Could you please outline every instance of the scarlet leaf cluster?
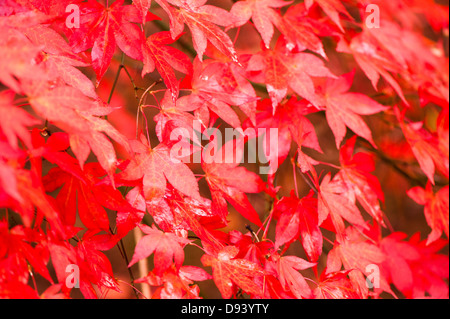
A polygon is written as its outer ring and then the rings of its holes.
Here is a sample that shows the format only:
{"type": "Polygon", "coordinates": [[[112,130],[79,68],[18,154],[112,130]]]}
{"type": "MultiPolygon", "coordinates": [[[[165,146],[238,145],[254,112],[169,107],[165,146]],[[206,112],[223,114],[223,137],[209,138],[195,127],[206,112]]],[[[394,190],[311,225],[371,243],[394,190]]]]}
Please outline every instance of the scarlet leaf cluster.
{"type": "Polygon", "coordinates": [[[448,298],[449,182],[449,136],[448,7],[432,0],[307,0],[303,1],[261,0],[216,1],[198,0],[63,0],[0,0],[0,298],[70,298],[77,294],[85,298],[104,298],[110,295],[128,297],[123,290],[132,285],[138,298],[200,298],[211,293],[224,298],[311,299],[354,298],[448,298]],[[251,151],[258,152],[257,164],[267,163],[269,174],[262,174],[254,164],[245,162],[251,151]],[[218,133],[225,128],[240,132],[218,148],[218,133]],[[112,252],[118,250],[129,273],[117,274],[112,252]],[[420,213],[420,223],[409,222],[405,217],[409,209],[420,213]],[[77,285],[68,285],[69,267],[76,267],[77,285]],[[187,136],[174,140],[173,131],[188,131],[187,136]],[[197,282],[209,283],[210,289],[202,292],[197,282]],[[175,145],[189,152],[174,156],[175,145]],[[257,151],[245,147],[258,140],[257,151]],[[401,201],[403,211],[391,207],[401,201]],[[379,9],[368,12],[369,4],[379,9]],[[191,158],[201,158],[192,165],[191,158]]]}

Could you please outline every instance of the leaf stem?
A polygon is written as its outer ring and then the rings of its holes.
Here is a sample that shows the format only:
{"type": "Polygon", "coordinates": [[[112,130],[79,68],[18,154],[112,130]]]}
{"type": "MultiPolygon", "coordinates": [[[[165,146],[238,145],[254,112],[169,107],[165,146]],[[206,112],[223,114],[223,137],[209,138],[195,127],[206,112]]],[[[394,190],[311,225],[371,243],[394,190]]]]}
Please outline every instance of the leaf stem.
{"type": "MultiPolygon", "coordinates": [[[[120,253],[124,259],[126,263],[127,270],[129,274],[131,280],[131,284],[134,288],[134,284],[135,278],[132,272],[131,268],[128,267],[129,263],[129,260],[124,246],[123,239],[122,237],[117,245],[117,247],[120,253]]],[[[139,299],[139,298],[138,294],[134,290],[137,299],[139,299]]],[[[113,235],[114,234],[111,228],[111,225],[110,227],[110,231],[113,235]]]]}
{"type": "Polygon", "coordinates": [[[124,66],[125,53],[122,53],[121,63],[120,64],[114,80],[112,88],[110,92],[109,99],[108,97],[107,103],[110,104],[111,100],[119,79],[120,73],[122,69],[124,66]]]}

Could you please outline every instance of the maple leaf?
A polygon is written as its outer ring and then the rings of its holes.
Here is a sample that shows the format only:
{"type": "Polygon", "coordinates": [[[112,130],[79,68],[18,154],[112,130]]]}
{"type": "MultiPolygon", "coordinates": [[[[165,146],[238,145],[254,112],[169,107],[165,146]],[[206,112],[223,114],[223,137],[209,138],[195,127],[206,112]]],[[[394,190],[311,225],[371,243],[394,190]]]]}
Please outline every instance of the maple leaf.
{"type": "Polygon", "coordinates": [[[294,299],[296,298],[290,290],[285,290],[282,286],[280,282],[277,278],[276,271],[272,271],[275,273],[272,275],[266,275],[259,280],[261,281],[260,285],[264,287],[263,290],[265,299],[294,299]]]}
{"type": "Polygon", "coordinates": [[[352,54],[354,58],[364,73],[370,80],[374,89],[378,91],[378,84],[381,77],[382,77],[393,87],[395,91],[407,106],[408,102],[405,97],[401,87],[399,84],[391,74],[392,73],[396,74],[401,72],[404,70],[396,63],[394,63],[391,56],[386,56],[386,53],[380,50],[378,44],[373,42],[375,41],[365,33],[361,33],[353,38],[350,44],[348,44],[342,39],[338,44],[337,51],[352,54]]]}
{"type": "MultiPolygon", "coordinates": [[[[350,235],[348,240],[344,240],[340,243],[336,243],[332,250],[328,253],[327,268],[326,274],[340,271],[343,264],[345,271],[354,270],[349,273],[349,276],[358,294],[366,299],[369,293],[365,275],[367,275],[367,265],[375,265],[380,266],[383,261],[387,258],[381,249],[376,245],[370,242],[352,238],[350,235]]],[[[386,280],[383,276],[380,280],[380,287],[386,291],[391,292],[386,280]]]]}
{"type": "Polygon", "coordinates": [[[414,279],[413,298],[423,298],[430,294],[432,298],[436,298],[449,299],[449,294],[448,280],[449,276],[449,260],[448,256],[439,253],[448,244],[448,240],[439,240],[428,245],[425,240],[421,241],[419,232],[417,233],[410,238],[410,243],[419,249],[421,257],[418,261],[413,261],[411,265],[412,273],[417,274],[414,279]]]}
{"type": "Polygon", "coordinates": [[[195,134],[191,134],[194,130],[196,118],[190,112],[195,110],[199,107],[195,104],[183,103],[183,97],[174,102],[171,95],[170,91],[167,90],[163,98],[159,103],[160,113],[154,117],[156,124],[156,129],[155,127],[156,134],[160,142],[164,142],[164,134],[169,124],[176,128],[180,128],[188,132],[190,139],[200,145],[200,142],[195,134]]]}
{"type": "Polygon", "coordinates": [[[151,7],[151,0],[133,0],[133,5],[135,5],[139,12],[141,17],[142,17],[142,24],[145,24],[147,16],[151,7]]]}
{"type": "Polygon", "coordinates": [[[448,80],[440,71],[447,63],[442,55],[433,53],[432,47],[426,38],[421,34],[411,30],[405,29],[394,23],[383,19],[380,27],[377,32],[373,32],[373,29],[367,27],[364,31],[368,38],[373,38],[373,43],[377,45],[381,52],[384,56],[393,60],[401,69],[401,76],[405,78],[412,87],[427,91],[429,95],[433,95],[435,100],[444,99],[448,105],[449,98],[448,87],[449,85],[448,80]],[[414,44],[405,50],[405,44],[414,44]]]}
{"type": "Polygon", "coordinates": [[[318,37],[323,36],[335,36],[338,34],[331,27],[324,23],[308,16],[308,12],[303,4],[298,4],[296,5],[290,6],[284,15],[278,27],[280,31],[286,38],[288,42],[297,47],[298,51],[304,51],[306,48],[320,55],[325,58],[327,58],[323,47],[322,40],[318,37]]]}
{"type": "Polygon", "coordinates": [[[166,45],[173,43],[175,40],[171,38],[170,32],[159,32],[151,35],[146,41],[142,48],[144,67],[142,71],[142,77],[146,74],[154,71],[155,67],[163,78],[166,85],[170,90],[172,94],[172,99],[175,100],[178,96],[178,81],[172,68],[186,74],[190,73],[191,68],[192,68],[190,60],[186,54],[174,48],[166,45]]]}
{"type": "Polygon", "coordinates": [[[227,246],[220,251],[217,256],[212,256],[206,254],[202,256],[201,260],[204,266],[211,266],[212,268],[213,279],[223,298],[228,300],[232,297],[235,286],[236,285],[242,289],[245,293],[256,296],[261,296],[261,289],[253,280],[255,277],[262,276],[264,273],[260,266],[254,263],[244,259],[235,259],[236,255],[239,253],[239,249],[234,246],[227,246]]]}
{"type": "Polygon", "coordinates": [[[270,174],[275,173],[280,165],[284,162],[288,155],[291,148],[292,139],[296,142],[299,150],[303,147],[307,147],[315,150],[321,153],[322,152],[314,127],[306,115],[317,111],[317,109],[310,107],[308,103],[304,100],[299,101],[294,97],[287,101],[278,105],[275,113],[273,113],[273,109],[270,99],[259,101],[257,109],[258,113],[256,117],[256,127],[268,129],[263,137],[265,141],[263,144],[264,150],[264,154],[270,165],[270,174]],[[277,149],[275,150],[269,147],[274,144],[269,141],[274,138],[278,138],[277,149]],[[271,127],[277,129],[277,136],[272,136],[270,131],[271,127]]]}
{"type": "Polygon", "coordinates": [[[54,283],[46,266],[48,262],[49,256],[46,246],[42,243],[32,246],[33,239],[37,240],[37,239],[44,234],[39,234],[36,230],[28,232],[26,228],[22,226],[16,226],[8,230],[8,223],[3,220],[0,223],[0,237],[2,241],[2,249],[0,249],[0,260],[4,260],[5,257],[12,259],[10,266],[15,267],[9,271],[0,271],[0,282],[12,280],[11,275],[15,277],[14,279],[25,284],[27,283],[29,271],[27,262],[31,265],[33,269],[51,283],[54,283]],[[21,274],[21,267],[23,271],[21,274]]]}
{"type": "Polygon", "coordinates": [[[44,158],[51,163],[58,165],[63,170],[82,180],[83,180],[83,174],[76,160],[66,152],[70,146],[69,136],[67,133],[59,132],[54,133],[45,140],[40,130],[36,128],[32,130],[31,138],[32,136],[32,148],[30,148],[30,160],[41,173],[42,171],[42,163],[38,161],[44,158]]]}
{"type": "Polygon", "coordinates": [[[231,203],[242,216],[258,226],[262,225],[257,213],[249,201],[245,193],[260,193],[264,188],[264,183],[260,177],[255,173],[248,171],[246,168],[238,166],[243,155],[243,143],[240,142],[243,136],[236,140],[232,140],[228,142],[219,150],[209,160],[207,156],[210,151],[208,147],[204,149],[202,167],[205,172],[205,178],[209,185],[213,200],[212,205],[213,213],[222,218],[225,223],[228,212],[226,200],[231,203]]]}
{"type": "Polygon", "coordinates": [[[434,176],[437,169],[448,177],[449,175],[449,159],[448,157],[440,146],[440,143],[436,137],[423,127],[424,122],[406,123],[398,108],[395,108],[395,111],[406,139],[412,150],[412,151],[418,162],[420,167],[433,185],[435,183],[434,176]]]}
{"type": "Polygon", "coordinates": [[[69,85],[80,90],[85,95],[92,98],[96,98],[97,96],[94,85],[90,79],[76,67],[87,67],[89,64],[85,62],[77,55],[73,53],[71,48],[64,38],[54,30],[48,27],[41,25],[37,25],[25,30],[26,36],[37,46],[42,47],[42,61],[41,63],[47,71],[49,80],[61,79],[69,85]]]}
{"type": "Polygon", "coordinates": [[[316,265],[316,263],[311,263],[304,260],[298,257],[294,256],[283,256],[278,258],[276,262],[279,279],[282,287],[287,290],[289,289],[294,295],[297,299],[308,299],[312,297],[312,292],[305,279],[302,274],[297,271],[300,270],[304,270],[312,267],[316,265]]]}
{"type": "Polygon", "coordinates": [[[337,79],[327,79],[326,84],[318,88],[319,93],[323,98],[322,105],[326,105],[326,115],[328,123],[334,134],[338,150],[341,143],[345,136],[346,130],[346,126],[350,128],[356,134],[368,140],[371,144],[375,146],[370,129],[359,115],[370,115],[388,110],[388,108],[378,103],[361,93],[347,92],[351,87],[353,83],[354,72],[343,75],[337,79]]]}
{"type": "Polygon", "coordinates": [[[100,295],[104,294],[103,289],[114,290],[121,293],[121,291],[114,276],[111,263],[105,254],[99,251],[96,246],[88,241],[84,241],[84,235],[83,238],[76,247],[75,253],[77,258],[76,264],[80,266],[80,289],[86,298],[97,298],[97,294],[92,285],[96,285],[100,291],[100,295]]]}
{"type": "Polygon", "coordinates": [[[137,13],[136,7],[131,5],[123,6],[123,0],[116,1],[108,7],[106,7],[96,1],[90,0],[86,3],[80,4],[80,11],[84,13],[80,16],[80,28],[74,30],[70,36],[69,41],[75,53],[83,52],[91,48],[92,65],[97,75],[97,84],[99,83],[109,66],[114,54],[117,45],[123,52],[132,58],[138,60],[142,60],[141,43],[141,32],[137,25],[130,22],[142,23],[142,17],[137,13]]]}
{"type": "Polygon", "coordinates": [[[116,234],[114,240],[118,241],[124,237],[140,223],[144,217],[146,206],[145,200],[141,194],[141,190],[140,187],[135,187],[129,191],[126,196],[126,199],[131,206],[137,210],[135,211],[128,209],[118,209],[117,213],[116,222],[116,234]]]}
{"type": "Polygon", "coordinates": [[[0,62],[0,67],[2,71],[0,74],[0,81],[8,87],[17,93],[22,93],[21,84],[21,80],[46,80],[46,75],[36,63],[29,63],[36,60],[41,50],[36,46],[22,33],[3,24],[1,19],[0,24],[3,30],[0,36],[0,43],[3,43],[0,47],[0,53],[3,58],[0,62]]]}
{"type": "Polygon", "coordinates": [[[12,281],[8,282],[0,282],[0,297],[3,299],[37,299],[40,297],[35,290],[26,284],[22,282],[18,281],[12,281]]]}
{"type": "MultiPolygon", "coordinates": [[[[50,257],[58,282],[63,284],[62,290],[65,295],[70,296],[70,290],[65,283],[67,276],[66,270],[69,265],[73,264],[77,264],[77,255],[76,248],[71,245],[67,242],[60,239],[53,238],[51,232],[49,237],[53,239],[49,241],[48,247],[49,246],[50,257]]],[[[80,277],[80,288],[83,287],[82,293],[86,292],[84,291],[85,283],[81,281],[80,277]]],[[[77,234],[75,232],[73,235],[77,234]]]]}
{"type": "Polygon", "coordinates": [[[342,168],[336,175],[334,180],[338,183],[342,182],[342,188],[347,189],[351,197],[358,201],[368,213],[380,223],[385,226],[383,219],[384,215],[380,207],[379,200],[384,201],[384,195],[380,183],[376,177],[369,173],[375,170],[374,155],[364,152],[360,152],[354,153],[357,136],[355,136],[346,141],[346,143],[340,148],[340,159],[342,168]]]}
{"type": "Polygon", "coordinates": [[[275,204],[273,212],[274,218],[278,220],[276,228],[275,244],[275,248],[279,248],[282,244],[289,244],[300,237],[303,247],[307,254],[308,258],[312,263],[317,261],[322,252],[323,238],[318,224],[317,205],[317,199],[312,197],[314,193],[312,190],[306,197],[299,199],[291,192],[291,197],[284,197],[275,204]]]}
{"type": "Polygon", "coordinates": [[[120,292],[117,281],[114,277],[112,267],[110,262],[106,255],[99,251],[98,243],[90,241],[90,232],[86,232],[81,240],[77,242],[76,246],[72,246],[67,240],[75,236],[80,229],[68,227],[68,231],[65,237],[59,238],[52,232],[49,233],[49,248],[51,260],[59,283],[63,284],[62,291],[69,298],[71,288],[67,286],[66,282],[68,271],[68,266],[78,265],[79,269],[79,288],[84,297],[88,299],[94,299],[98,298],[98,294],[102,295],[106,292],[102,289],[111,289],[120,292]],[[97,289],[92,286],[95,285],[97,289]]]}
{"type": "MultiPolygon", "coordinates": [[[[65,230],[59,217],[59,213],[50,196],[46,195],[40,176],[37,175],[37,171],[33,166],[33,170],[28,170],[16,168],[14,171],[14,178],[8,180],[16,187],[19,198],[11,200],[7,198],[6,205],[2,202],[2,206],[8,207],[20,214],[24,226],[31,227],[32,223],[40,224],[44,217],[56,234],[63,237],[65,230]]],[[[0,197],[3,201],[3,196],[0,197]]]]}
{"type": "Polygon", "coordinates": [[[257,55],[253,55],[248,63],[247,71],[263,71],[268,92],[272,100],[274,114],[277,106],[287,94],[289,87],[296,93],[310,102],[315,106],[318,107],[320,103],[314,86],[313,77],[335,77],[328,69],[321,59],[312,54],[299,52],[301,53],[291,52],[286,46],[285,39],[280,37],[274,50],[265,50],[257,55]]]}
{"type": "Polygon", "coordinates": [[[340,29],[343,33],[345,31],[341,23],[340,16],[338,15],[342,14],[346,15],[348,18],[352,19],[352,18],[340,0],[305,0],[305,5],[308,11],[314,3],[317,3],[330,18],[340,29]]]}
{"type": "Polygon", "coordinates": [[[426,220],[432,231],[428,236],[427,245],[431,244],[440,238],[443,232],[449,237],[449,187],[448,185],[440,189],[438,192],[434,193],[430,183],[428,183],[425,189],[418,187],[414,187],[407,192],[408,196],[410,197],[419,204],[425,206],[424,212],[426,220]]]}
{"type": "Polygon", "coordinates": [[[179,7],[178,10],[171,6],[164,0],[156,0],[157,3],[166,11],[170,18],[170,29],[173,39],[176,39],[183,31],[185,23],[187,24],[191,32],[193,40],[193,45],[198,55],[198,59],[201,61],[206,50],[208,41],[233,61],[238,63],[238,58],[233,43],[229,37],[218,25],[226,27],[231,25],[235,18],[226,10],[210,5],[205,5],[206,1],[197,1],[190,3],[183,1],[178,1],[170,0],[169,2],[179,7]]]}
{"type": "Polygon", "coordinates": [[[27,128],[29,126],[35,125],[39,123],[39,121],[31,116],[28,112],[14,105],[14,99],[15,93],[10,90],[0,91],[0,118],[2,119],[0,122],[0,131],[6,138],[8,142],[14,149],[18,149],[18,141],[21,140],[27,147],[31,147],[31,139],[30,134],[27,128]]]}
{"type": "Polygon", "coordinates": [[[76,4],[82,2],[82,0],[50,0],[44,1],[36,0],[24,1],[18,0],[17,3],[21,5],[26,6],[30,9],[36,9],[50,16],[54,15],[56,16],[60,15],[64,12],[68,5],[72,4],[76,4]]]}
{"type": "Polygon", "coordinates": [[[446,283],[438,278],[448,278],[448,256],[442,255],[437,253],[446,242],[438,240],[430,244],[420,241],[420,233],[413,236],[406,242],[407,234],[396,232],[382,239],[379,246],[388,257],[382,264],[383,273],[386,273],[387,280],[392,283],[404,294],[406,298],[421,298],[425,296],[427,291],[433,298],[448,298],[448,287],[446,283]]]}
{"type": "Polygon", "coordinates": [[[105,175],[104,170],[100,167],[98,163],[87,163],[83,172],[78,172],[82,179],[62,170],[58,167],[52,168],[49,172],[43,179],[45,185],[46,191],[51,192],[63,186],[57,196],[57,203],[62,213],[61,220],[67,225],[74,225],[76,220],[76,210],[82,222],[88,229],[109,231],[109,220],[106,212],[103,207],[113,210],[129,210],[133,211],[133,209],[126,200],[124,200],[119,190],[113,188],[109,185],[102,184],[98,184],[99,178],[105,175]]]}
{"type": "Polygon", "coordinates": [[[340,184],[331,179],[331,173],[328,173],[323,179],[319,188],[318,207],[319,225],[321,225],[329,215],[339,237],[345,232],[345,227],[342,217],[356,227],[367,228],[364,220],[355,202],[352,201],[342,188],[340,184]]]}
{"type": "Polygon", "coordinates": [[[152,299],[200,299],[199,293],[200,291],[198,285],[191,285],[196,281],[203,281],[212,279],[212,276],[202,269],[194,266],[181,266],[178,271],[174,270],[173,267],[166,270],[162,275],[158,276],[154,271],[150,272],[147,276],[136,280],[136,283],[146,283],[152,286],[160,287],[152,294],[152,299]]]}
{"type": "Polygon", "coordinates": [[[270,254],[274,247],[272,242],[264,240],[262,241],[254,241],[252,234],[248,233],[245,235],[238,231],[232,231],[228,234],[230,238],[230,243],[234,245],[239,248],[239,253],[237,256],[237,258],[245,259],[264,266],[266,260],[266,256],[270,254]]]}
{"type": "Polygon", "coordinates": [[[140,239],[136,246],[134,254],[131,261],[128,266],[128,268],[140,260],[146,258],[152,254],[155,253],[154,261],[156,274],[162,274],[165,270],[171,266],[173,259],[176,269],[180,268],[184,261],[184,254],[183,247],[188,244],[190,240],[177,236],[171,233],[166,233],[157,229],[155,225],[151,227],[142,224],[138,227],[147,235],[140,239]]]}
{"type": "Polygon", "coordinates": [[[178,190],[184,194],[199,199],[200,197],[199,190],[197,182],[193,173],[188,166],[175,157],[171,155],[170,149],[165,144],[160,144],[156,147],[152,149],[142,134],[139,141],[136,140],[132,145],[133,150],[137,153],[134,159],[132,159],[124,171],[118,174],[119,178],[127,180],[138,180],[143,179],[143,189],[145,200],[151,200],[160,198],[164,196],[166,189],[166,179],[178,190]]]}
{"type": "Polygon", "coordinates": [[[23,200],[21,195],[18,190],[17,183],[17,179],[15,175],[17,169],[11,165],[9,161],[14,160],[19,160],[25,157],[24,152],[16,151],[8,144],[1,140],[0,145],[1,152],[0,159],[0,198],[0,202],[5,208],[12,199],[19,202],[23,200]],[[8,158],[5,156],[8,155],[8,158]]]}
{"type": "Polygon", "coordinates": [[[198,199],[187,196],[177,190],[173,186],[168,185],[164,198],[156,199],[149,201],[145,201],[148,211],[162,230],[166,232],[172,232],[180,236],[185,237],[188,235],[188,231],[192,231],[195,235],[201,239],[204,250],[210,254],[214,254],[221,250],[224,246],[220,239],[216,238],[211,231],[212,229],[221,228],[225,226],[219,218],[212,213],[211,208],[211,200],[203,198],[198,199]]]}
{"type": "Polygon", "coordinates": [[[274,33],[274,25],[279,25],[281,17],[273,8],[280,8],[290,4],[291,2],[287,2],[280,0],[247,0],[236,2],[229,12],[236,17],[236,21],[233,27],[239,27],[246,24],[251,19],[262,38],[267,49],[270,47],[270,43],[274,33]]]}
{"type": "MultiPolygon", "coordinates": [[[[372,28],[364,21],[369,0],[348,1],[326,0],[285,1],[281,0],[241,0],[207,6],[207,0],[155,0],[171,24],[168,32],[145,34],[146,22],[160,18],[152,14],[152,0],[115,1],[75,0],[2,0],[0,6],[0,83],[7,88],[0,91],[0,207],[5,208],[6,219],[0,221],[0,298],[71,298],[71,290],[66,283],[68,265],[80,267],[79,292],[86,298],[104,298],[110,290],[121,293],[111,254],[105,254],[132,230],[141,227],[148,234],[137,244],[132,264],[154,253],[155,268],[138,281],[154,287],[151,298],[201,298],[205,294],[195,282],[213,279],[225,299],[248,293],[250,298],[381,298],[384,293],[409,298],[448,298],[448,257],[443,250],[448,244],[449,147],[448,142],[448,59],[445,48],[445,34],[448,27],[448,6],[437,4],[432,0],[409,0],[375,1],[383,13],[380,28],[372,28]],[[364,116],[386,111],[397,100],[403,103],[403,114],[394,106],[394,125],[400,126],[404,136],[386,135],[382,152],[422,170],[430,182],[411,189],[406,194],[424,208],[425,221],[431,230],[422,240],[419,232],[411,237],[393,231],[385,235],[386,218],[380,206],[384,199],[373,155],[364,151],[364,145],[376,144],[364,116]],[[143,76],[157,70],[168,90],[145,91],[156,99],[156,105],[139,105],[147,110],[157,108],[156,129],[137,141],[129,141],[113,124],[132,137],[135,133],[134,123],[124,109],[111,123],[103,118],[117,110],[98,99],[95,86],[83,68],[91,66],[100,84],[117,49],[143,65],[141,73],[130,63],[122,77],[139,92],[143,76]],[[321,153],[322,126],[314,120],[323,110],[339,151],[337,171],[325,173],[321,183],[314,166],[325,163],[310,157],[308,148],[321,153]],[[258,153],[270,165],[267,183],[240,163],[245,143],[261,138],[264,154],[258,153]],[[302,197],[282,193],[293,177],[278,168],[290,154],[293,140],[296,151],[291,164],[312,180],[310,193],[302,197]],[[231,138],[232,149],[223,148],[211,156],[216,140],[205,147],[198,136],[211,130],[219,118],[242,134],[231,138]],[[201,260],[205,267],[212,266],[212,276],[198,267],[182,266],[188,235],[194,235],[204,253],[201,260]],[[202,169],[212,199],[201,197],[196,177],[183,160],[192,155],[207,155],[195,169],[202,169]],[[228,227],[228,204],[261,229],[244,233],[228,227]],[[193,62],[175,47],[187,26],[197,57],[193,62]],[[336,234],[319,279],[316,262],[322,257],[323,230],[336,234]],[[269,194],[267,219],[262,224],[257,213],[264,210],[263,203],[250,203],[246,193],[262,192],[269,194]],[[374,265],[380,267],[380,287],[369,291],[367,278],[374,265]],[[80,8],[80,28],[68,27],[69,4],[80,8]],[[308,261],[284,254],[299,239],[308,261]],[[356,64],[370,82],[354,81],[352,72],[337,78],[356,64]],[[36,274],[49,282],[49,288],[37,291],[33,284],[36,274]],[[180,140],[172,140],[170,134],[177,128],[190,131],[180,140]],[[146,209],[154,220],[153,228],[141,225],[146,209]],[[174,144],[189,147],[189,154],[180,155],[174,144]],[[306,278],[301,270],[310,268],[317,279],[306,278]],[[372,89],[383,91],[375,101],[369,97],[372,89]],[[234,42],[226,32],[232,28],[237,28],[234,42]],[[153,148],[149,142],[156,136],[161,144],[153,148]],[[344,143],[347,128],[355,133],[344,143]],[[109,218],[115,218],[115,233],[110,226],[109,218]],[[369,213],[370,222],[363,219],[362,211],[369,213]],[[274,218],[277,224],[271,233],[269,226],[274,218]],[[281,33],[273,49],[275,32],[281,33]],[[75,227],[77,216],[84,227],[75,227]],[[179,82],[178,72],[188,75],[179,82]],[[32,128],[45,120],[45,127],[32,128]],[[404,116],[409,110],[413,122],[404,116]],[[95,159],[87,163],[92,151],[95,159]],[[109,217],[105,209],[116,212],[109,217]],[[410,109],[408,102],[420,108],[410,109]],[[128,160],[117,160],[121,154],[128,160]]],[[[125,104],[125,96],[107,85],[98,90],[125,104]]],[[[378,130],[393,128],[386,121],[378,130]]]]}
{"type": "Polygon", "coordinates": [[[70,145],[78,160],[81,168],[92,150],[111,179],[116,167],[117,160],[115,151],[113,146],[109,139],[101,132],[105,133],[125,148],[128,153],[131,153],[128,140],[120,133],[107,121],[98,117],[110,114],[114,109],[106,106],[99,100],[93,100],[83,94],[77,89],[67,86],[59,86],[55,88],[49,88],[45,85],[34,83],[26,87],[32,107],[35,111],[44,118],[53,123],[65,131],[70,134],[70,145]]]}
{"type": "Polygon", "coordinates": [[[215,114],[233,127],[238,128],[242,125],[239,118],[230,105],[238,105],[242,110],[253,122],[255,118],[257,96],[251,84],[244,78],[242,70],[231,63],[225,63],[213,60],[208,60],[201,63],[199,59],[195,59],[193,65],[193,73],[190,79],[190,89],[192,93],[179,99],[178,105],[186,109],[194,107],[196,117],[206,126],[210,125],[211,113],[215,114]]]}
{"type": "Polygon", "coordinates": [[[47,288],[44,292],[40,294],[40,299],[64,299],[65,297],[63,293],[61,292],[60,292],[63,285],[64,284],[54,284],[47,288]]]}
{"type": "Polygon", "coordinates": [[[348,277],[349,271],[340,271],[332,273],[327,273],[325,270],[320,277],[319,282],[313,292],[316,299],[360,299],[360,295],[358,294],[351,281],[348,277]]]}

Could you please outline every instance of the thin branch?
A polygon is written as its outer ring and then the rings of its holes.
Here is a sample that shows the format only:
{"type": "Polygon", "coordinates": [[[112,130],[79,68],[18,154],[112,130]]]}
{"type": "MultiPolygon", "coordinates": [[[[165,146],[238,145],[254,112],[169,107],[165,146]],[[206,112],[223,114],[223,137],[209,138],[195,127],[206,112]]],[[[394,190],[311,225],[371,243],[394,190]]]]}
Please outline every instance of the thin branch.
{"type": "Polygon", "coordinates": [[[120,64],[114,80],[112,88],[110,92],[109,99],[108,97],[107,103],[110,104],[111,100],[119,79],[120,73],[122,69],[124,66],[125,53],[122,53],[121,63],[120,64]]]}
{"type": "MultiPolygon", "coordinates": [[[[124,246],[123,239],[122,237],[117,245],[116,245],[121,255],[125,261],[126,263],[127,270],[129,274],[131,280],[131,284],[134,288],[134,284],[135,278],[130,267],[128,267],[129,263],[129,260],[124,246]]],[[[139,299],[139,298],[138,294],[134,290],[137,299],[139,299]]],[[[111,228],[111,225],[110,227],[110,231],[113,235],[114,233],[111,228]]]]}
{"type": "Polygon", "coordinates": [[[144,89],[137,86],[136,86],[135,82],[130,73],[126,67],[126,66],[122,64],[122,67],[126,73],[130,80],[133,86],[135,96],[136,100],[140,100],[139,99],[137,92],[140,90],[144,90],[144,89]]]}
{"type": "Polygon", "coordinates": [[[299,171],[300,175],[309,187],[317,194],[319,193],[318,189],[315,186],[307,177],[306,174],[304,174],[298,166],[296,166],[298,171],[299,171]]]}

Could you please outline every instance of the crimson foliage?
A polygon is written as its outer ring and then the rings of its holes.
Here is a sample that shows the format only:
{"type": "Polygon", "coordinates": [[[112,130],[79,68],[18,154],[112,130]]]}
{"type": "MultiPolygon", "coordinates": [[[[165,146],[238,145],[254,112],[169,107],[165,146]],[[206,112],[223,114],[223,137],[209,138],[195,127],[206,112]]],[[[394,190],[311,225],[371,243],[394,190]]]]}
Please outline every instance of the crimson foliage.
{"type": "Polygon", "coordinates": [[[0,6],[0,298],[71,298],[78,288],[84,298],[125,297],[126,286],[134,286],[137,298],[208,298],[213,284],[223,298],[246,296],[252,298],[448,298],[449,179],[448,6],[431,0],[307,0],[303,1],[261,0],[220,1],[188,0],[83,1],[77,0],[2,0],[0,6]],[[212,159],[226,159],[230,150],[247,159],[249,153],[244,147],[256,139],[261,140],[258,162],[268,163],[268,174],[262,174],[250,163],[215,161],[174,161],[171,152],[176,145],[184,145],[189,157],[215,150],[212,159]],[[405,212],[388,210],[392,200],[408,202],[403,210],[423,208],[421,223],[391,223],[391,219],[405,212]],[[214,129],[232,128],[251,133],[235,137],[217,150],[214,129]],[[170,133],[179,128],[190,132],[188,138],[174,141],[170,133]],[[116,270],[120,263],[129,270],[125,275],[116,270]],[[112,252],[119,250],[122,258],[114,258],[112,252]],[[208,146],[197,133],[207,137],[208,146]]]}

